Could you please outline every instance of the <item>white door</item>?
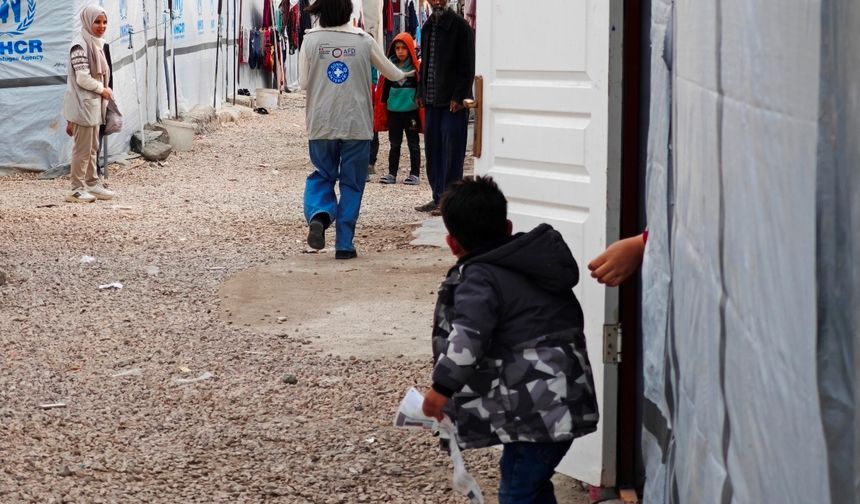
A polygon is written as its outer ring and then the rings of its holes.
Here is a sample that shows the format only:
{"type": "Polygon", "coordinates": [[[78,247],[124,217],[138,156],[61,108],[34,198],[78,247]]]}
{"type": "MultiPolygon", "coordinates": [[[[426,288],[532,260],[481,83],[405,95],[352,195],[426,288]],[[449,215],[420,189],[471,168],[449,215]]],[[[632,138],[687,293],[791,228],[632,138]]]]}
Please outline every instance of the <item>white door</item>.
{"type": "MultiPolygon", "coordinates": [[[[483,76],[483,103],[479,104],[483,115],[482,154],[476,161],[476,174],[491,174],[506,194],[515,231],[524,231],[546,221],[562,233],[580,266],[580,283],[574,290],[584,309],[587,341],[602,417],[596,433],[576,440],[558,471],[594,485],[615,485],[616,365],[603,363],[603,326],[617,318],[617,298],[590,278],[586,264],[617,237],[620,122],[615,121],[619,109],[614,81],[610,100],[610,44],[620,54],[620,43],[616,41],[622,31],[617,0],[544,0],[537,2],[517,0],[485,0],[477,6],[477,30],[476,73],[483,76]],[[618,134],[610,136],[610,123],[618,134]]],[[[619,61],[613,58],[613,80],[619,61]]]]}

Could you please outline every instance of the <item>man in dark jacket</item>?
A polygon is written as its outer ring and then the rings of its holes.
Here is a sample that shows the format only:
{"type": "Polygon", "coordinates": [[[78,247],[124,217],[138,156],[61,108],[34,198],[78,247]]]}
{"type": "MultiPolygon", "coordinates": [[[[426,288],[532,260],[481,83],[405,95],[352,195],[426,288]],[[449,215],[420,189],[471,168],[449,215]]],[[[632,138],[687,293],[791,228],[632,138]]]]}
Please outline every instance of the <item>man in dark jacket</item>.
{"type": "Polygon", "coordinates": [[[425,108],[425,146],[427,165],[427,174],[432,190],[432,201],[415,209],[421,211],[432,212],[437,215],[440,196],[451,182],[462,179],[468,124],[468,113],[463,104],[464,99],[471,97],[475,70],[475,50],[474,33],[465,20],[447,7],[447,0],[429,0],[433,11],[427,22],[423,25],[421,37],[422,59],[421,74],[419,82],[418,98],[425,108]]]}
{"type": "Polygon", "coordinates": [[[425,396],[423,411],[428,416],[442,420],[444,412],[456,423],[458,444],[464,448],[478,448],[503,443],[499,504],[516,503],[550,504],[556,502],[550,477],[571,445],[573,439],[595,431],[599,415],[583,329],[583,312],[572,290],[578,281],[578,266],[560,234],[545,223],[529,232],[511,236],[511,222],[506,218],[507,200],[490,177],[455,182],[441,199],[442,216],[449,234],[446,240],[458,260],[439,289],[433,327],[434,365],[431,390],[425,396]]]}

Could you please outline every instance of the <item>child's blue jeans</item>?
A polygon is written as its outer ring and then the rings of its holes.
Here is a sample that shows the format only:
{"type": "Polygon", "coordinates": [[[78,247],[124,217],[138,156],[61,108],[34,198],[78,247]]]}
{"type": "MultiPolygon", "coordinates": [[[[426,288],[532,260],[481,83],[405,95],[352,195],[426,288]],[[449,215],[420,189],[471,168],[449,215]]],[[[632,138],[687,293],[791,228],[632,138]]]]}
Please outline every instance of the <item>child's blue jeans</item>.
{"type": "Polygon", "coordinates": [[[524,442],[505,443],[503,449],[503,453],[500,463],[501,478],[499,490],[499,504],[556,504],[553,485],[551,480],[556,468],[572,444],[571,441],[534,443],[524,442]]]}

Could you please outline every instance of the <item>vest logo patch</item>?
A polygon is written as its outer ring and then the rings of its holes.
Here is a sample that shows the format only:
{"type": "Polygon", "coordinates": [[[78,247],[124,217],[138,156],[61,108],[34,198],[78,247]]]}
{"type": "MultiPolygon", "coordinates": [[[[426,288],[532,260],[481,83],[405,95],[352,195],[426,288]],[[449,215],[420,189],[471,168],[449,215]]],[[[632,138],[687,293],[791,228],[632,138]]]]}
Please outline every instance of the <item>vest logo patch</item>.
{"type": "Polygon", "coordinates": [[[349,46],[345,47],[333,46],[322,44],[319,49],[319,56],[321,60],[330,57],[336,59],[341,59],[356,56],[356,48],[349,46]]]}
{"type": "Polygon", "coordinates": [[[330,81],[335,84],[342,84],[349,78],[349,67],[344,63],[340,61],[334,61],[327,67],[327,76],[330,81]]]}

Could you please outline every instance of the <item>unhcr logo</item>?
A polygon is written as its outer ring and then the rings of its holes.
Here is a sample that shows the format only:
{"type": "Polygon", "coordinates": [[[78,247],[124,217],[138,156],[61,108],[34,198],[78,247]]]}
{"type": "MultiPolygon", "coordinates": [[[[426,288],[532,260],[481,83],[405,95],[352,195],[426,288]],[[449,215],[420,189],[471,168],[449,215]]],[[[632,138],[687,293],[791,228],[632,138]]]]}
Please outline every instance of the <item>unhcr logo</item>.
{"type": "Polygon", "coordinates": [[[0,39],[4,36],[13,36],[22,35],[33,23],[35,19],[36,7],[36,0],[26,0],[27,11],[22,13],[22,4],[25,0],[0,0],[0,39]]]}
{"type": "Polygon", "coordinates": [[[13,38],[22,34],[35,22],[36,8],[36,0],[0,0],[0,63],[26,61],[41,61],[43,57],[42,40],[2,40],[6,37],[13,38]]]}

